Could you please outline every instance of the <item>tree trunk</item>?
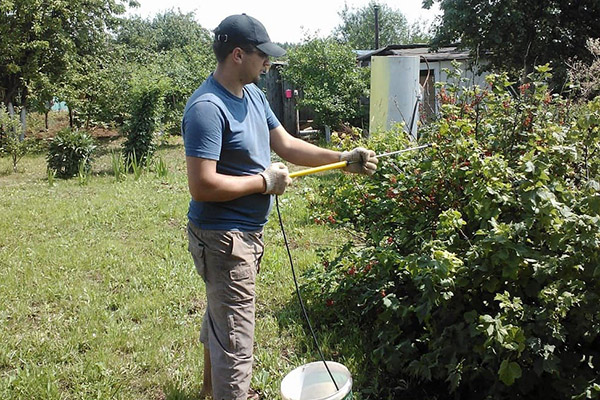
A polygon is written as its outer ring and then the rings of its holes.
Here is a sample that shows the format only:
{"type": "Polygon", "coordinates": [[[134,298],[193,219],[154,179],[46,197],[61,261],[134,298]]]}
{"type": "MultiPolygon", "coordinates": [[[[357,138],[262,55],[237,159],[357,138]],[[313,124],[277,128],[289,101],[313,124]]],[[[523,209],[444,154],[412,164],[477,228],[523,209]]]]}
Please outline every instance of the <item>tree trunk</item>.
{"type": "Polygon", "coordinates": [[[48,131],[49,129],[48,117],[49,113],[49,111],[51,110],[47,109],[45,111],[45,130],[48,131]]]}
{"type": "Polygon", "coordinates": [[[13,102],[9,100],[7,108],[8,108],[9,115],[11,118],[14,117],[15,112],[14,107],[12,103],[13,102]]]}
{"type": "Polygon", "coordinates": [[[20,142],[24,140],[26,135],[26,109],[28,93],[28,89],[25,85],[22,90],[21,97],[21,105],[22,105],[20,114],[21,124],[21,132],[19,138],[20,142]]]}
{"type": "Polygon", "coordinates": [[[73,116],[72,109],[69,105],[68,109],[69,111],[69,124],[71,129],[73,129],[73,116]]]}
{"type": "Polygon", "coordinates": [[[26,131],[26,108],[24,104],[23,106],[20,113],[21,125],[22,128],[20,136],[19,135],[19,140],[22,141],[25,139],[26,131]]]}
{"type": "MultiPolygon", "coordinates": [[[[15,114],[15,111],[14,106],[11,100],[10,99],[7,106],[9,115],[11,119],[14,118],[15,114]]],[[[16,133],[14,129],[16,128],[12,128],[11,130],[12,130],[11,134],[15,134],[16,133]]]]}

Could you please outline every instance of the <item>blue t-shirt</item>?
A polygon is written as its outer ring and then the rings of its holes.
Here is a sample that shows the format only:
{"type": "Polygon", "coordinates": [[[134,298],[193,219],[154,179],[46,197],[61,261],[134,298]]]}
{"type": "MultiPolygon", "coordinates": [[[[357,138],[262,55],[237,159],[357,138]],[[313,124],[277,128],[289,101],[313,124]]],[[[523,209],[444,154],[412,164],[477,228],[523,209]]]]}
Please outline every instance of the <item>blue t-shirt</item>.
{"type": "MultiPolygon", "coordinates": [[[[243,90],[243,98],[238,98],[223,87],[211,75],[192,95],[188,101],[184,111],[182,129],[186,156],[203,158],[217,161],[217,172],[221,174],[240,176],[255,175],[265,170],[270,164],[270,131],[280,125],[261,90],[254,84],[246,85],[243,90]]],[[[265,225],[272,205],[272,195],[254,194],[223,202],[197,202],[192,199],[189,206],[188,218],[201,229],[214,230],[258,231],[265,225]]]]}

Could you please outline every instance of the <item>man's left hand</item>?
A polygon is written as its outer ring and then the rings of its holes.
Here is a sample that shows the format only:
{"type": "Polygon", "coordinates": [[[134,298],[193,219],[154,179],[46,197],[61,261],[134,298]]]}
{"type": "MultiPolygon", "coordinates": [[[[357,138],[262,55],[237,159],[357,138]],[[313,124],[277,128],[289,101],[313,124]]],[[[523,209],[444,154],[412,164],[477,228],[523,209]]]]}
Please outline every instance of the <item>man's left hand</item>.
{"type": "Polygon", "coordinates": [[[350,151],[344,151],[340,157],[340,161],[347,161],[348,165],[343,169],[348,172],[370,175],[373,175],[377,168],[378,160],[374,151],[366,149],[362,147],[358,147],[350,151]]]}

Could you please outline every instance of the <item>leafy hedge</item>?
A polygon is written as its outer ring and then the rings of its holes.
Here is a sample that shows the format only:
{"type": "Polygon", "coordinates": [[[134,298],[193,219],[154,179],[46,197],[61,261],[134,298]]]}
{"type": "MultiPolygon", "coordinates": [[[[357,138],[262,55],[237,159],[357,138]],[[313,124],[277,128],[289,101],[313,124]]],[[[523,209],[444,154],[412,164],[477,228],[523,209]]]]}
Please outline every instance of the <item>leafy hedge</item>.
{"type": "MultiPolygon", "coordinates": [[[[531,82],[516,89],[503,75],[489,75],[487,88],[460,89],[455,85],[440,86],[441,117],[437,122],[422,128],[423,142],[435,143],[437,147],[380,161],[380,170],[372,180],[340,175],[338,183],[323,188],[325,204],[318,204],[317,221],[346,225],[362,236],[361,244],[350,243],[337,256],[309,272],[304,289],[312,307],[323,323],[338,321],[345,327],[359,327],[372,346],[373,375],[384,374],[386,385],[371,389],[377,398],[457,398],[464,399],[509,398],[582,399],[600,397],[600,137],[600,98],[578,107],[550,93],[545,82],[551,77],[547,67],[539,67],[531,82]]],[[[408,146],[404,138],[391,134],[373,139],[367,144],[379,153],[408,146]]]]}

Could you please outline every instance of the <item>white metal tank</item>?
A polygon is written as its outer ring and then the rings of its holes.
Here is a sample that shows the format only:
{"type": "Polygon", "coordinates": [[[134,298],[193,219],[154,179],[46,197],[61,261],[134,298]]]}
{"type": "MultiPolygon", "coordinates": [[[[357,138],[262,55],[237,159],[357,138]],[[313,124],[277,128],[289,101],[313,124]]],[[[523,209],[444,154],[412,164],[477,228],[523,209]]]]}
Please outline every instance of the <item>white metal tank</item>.
{"type": "Polygon", "coordinates": [[[412,121],[412,129],[410,133],[413,138],[417,138],[417,122],[419,118],[417,101],[421,98],[421,87],[419,83],[420,61],[419,56],[372,56],[371,61],[370,121],[369,128],[370,132],[385,131],[393,129],[401,125],[404,127],[405,132],[409,133],[412,121]]]}

